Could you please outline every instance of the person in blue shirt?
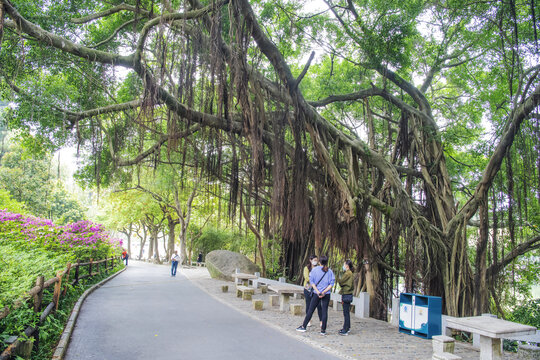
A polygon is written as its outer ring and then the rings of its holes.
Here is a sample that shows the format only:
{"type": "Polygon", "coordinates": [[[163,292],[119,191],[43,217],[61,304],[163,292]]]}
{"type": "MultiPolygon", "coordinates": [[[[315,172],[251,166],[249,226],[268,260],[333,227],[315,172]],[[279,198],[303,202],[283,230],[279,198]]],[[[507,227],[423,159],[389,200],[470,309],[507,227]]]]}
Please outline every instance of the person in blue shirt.
{"type": "Polygon", "coordinates": [[[311,299],[310,305],[303,322],[302,326],[298,327],[296,330],[300,332],[305,332],[307,326],[310,321],[315,310],[321,303],[322,317],[321,335],[326,335],[326,330],[328,315],[328,309],[330,298],[330,292],[335,282],[335,277],[333,272],[328,266],[328,256],[320,256],[320,262],[321,266],[312,269],[309,276],[310,280],[310,284],[313,290],[313,295],[311,299]]]}

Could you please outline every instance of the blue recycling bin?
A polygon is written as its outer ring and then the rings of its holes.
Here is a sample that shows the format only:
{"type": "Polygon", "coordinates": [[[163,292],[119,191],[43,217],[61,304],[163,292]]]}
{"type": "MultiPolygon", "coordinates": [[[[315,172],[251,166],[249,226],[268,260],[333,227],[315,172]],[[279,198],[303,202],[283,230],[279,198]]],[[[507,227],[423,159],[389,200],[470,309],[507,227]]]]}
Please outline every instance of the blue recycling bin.
{"type": "Polygon", "coordinates": [[[431,296],[427,296],[418,294],[402,293],[400,297],[399,326],[399,332],[413,335],[430,340],[432,336],[441,335],[442,313],[442,301],[441,297],[431,296]]]}

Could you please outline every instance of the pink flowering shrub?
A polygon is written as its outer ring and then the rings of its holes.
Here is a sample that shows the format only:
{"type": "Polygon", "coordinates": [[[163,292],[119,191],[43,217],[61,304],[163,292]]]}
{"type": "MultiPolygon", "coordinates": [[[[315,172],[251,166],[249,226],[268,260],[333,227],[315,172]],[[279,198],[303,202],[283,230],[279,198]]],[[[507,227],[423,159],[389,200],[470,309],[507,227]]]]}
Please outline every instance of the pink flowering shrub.
{"type": "Polygon", "coordinates": [[[121,240],[112,238],[102,225],[93,223],[89,221],[81,221],[61,226],[55,225],[51,220],[32,217],[0,210],[0,242],[5,241],[17,242],[21,250],[28,249],[40,249],[51,251],[68,253],[71,261],[81,260],[85,261],[91,258],[96,260],[104,258],[120,252],[122,244],[121,240]]]}
{"type": "Polygon", "coordinates": [[[43,275],[48,279],[55,275],[58,270],[65,269],[67,263],[76,261],[87,262],[90,258],[97,260],[120,254],[122,242],[117,239],[113,239],[101,225],[86,221],[82,221],[62,226],[55,225],[49,220],[32,217],[0,210],[0,307],[9,306],[33,286],[38,275],[43,275]]]}

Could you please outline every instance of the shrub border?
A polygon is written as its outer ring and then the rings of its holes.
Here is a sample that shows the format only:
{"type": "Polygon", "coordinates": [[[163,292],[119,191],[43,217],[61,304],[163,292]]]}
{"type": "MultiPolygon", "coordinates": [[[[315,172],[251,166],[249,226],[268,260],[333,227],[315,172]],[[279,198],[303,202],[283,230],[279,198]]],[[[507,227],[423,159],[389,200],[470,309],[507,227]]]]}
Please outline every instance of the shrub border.
{"type": "Polygon", "coordinates": [[[85,291],[74,306],[68,321],[61,336],[58,344],[53,355],[52,360],[62,360],[64,357],[68,347],[71,336],[79,314],[81,307],[87,296],[107,282],[111,280],[126,270],[126,266],[124,268],[104,279],[90,288],[85,291]]]}

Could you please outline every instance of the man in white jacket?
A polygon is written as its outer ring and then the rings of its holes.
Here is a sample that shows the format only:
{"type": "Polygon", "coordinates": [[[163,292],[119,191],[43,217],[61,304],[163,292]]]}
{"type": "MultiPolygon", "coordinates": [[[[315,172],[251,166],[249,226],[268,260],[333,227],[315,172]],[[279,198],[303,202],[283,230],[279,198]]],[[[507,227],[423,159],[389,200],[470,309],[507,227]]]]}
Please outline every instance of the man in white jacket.
{"type": "Polygon", "coordinates": [[[176,276],[176,274],[178,263],[180,259],[180,257],[177,250],[175,250],[173,255],[171,258],[171,265],[172,263],[171,270],[171,276],[176,276]]]}

